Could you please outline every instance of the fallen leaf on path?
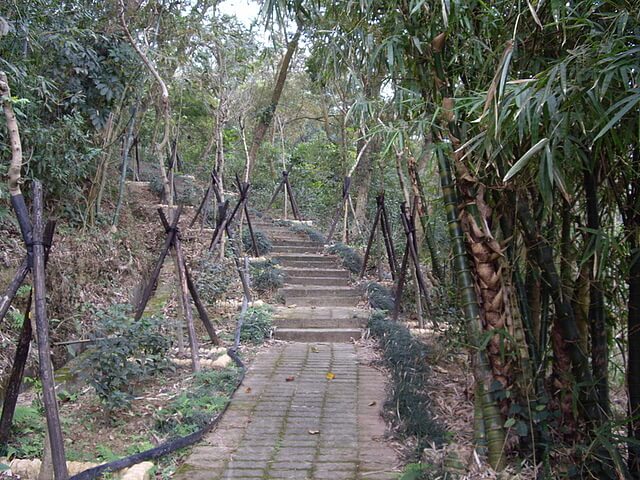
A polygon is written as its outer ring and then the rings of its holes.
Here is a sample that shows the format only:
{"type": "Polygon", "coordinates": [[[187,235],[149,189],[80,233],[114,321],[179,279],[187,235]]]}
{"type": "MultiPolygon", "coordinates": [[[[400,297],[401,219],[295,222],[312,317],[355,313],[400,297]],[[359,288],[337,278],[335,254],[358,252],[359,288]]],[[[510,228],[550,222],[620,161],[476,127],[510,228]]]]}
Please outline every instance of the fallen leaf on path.
{"type": "Polygon", "coordinates": [[[246,393],[250,393],[252,390],[252,388],[251,387],[247,387],[245,390],[246,393]]]}
{"type": "Polygon", "coordinates": [[[335,374],[331,372],[329,372],[326,374],[326,378],[329,380],[333,380],[335,378],[335,374]]]}
{"type": "Polygon", "coordinates": [[[293,376],[289,376],[288,378],[287,376],[285,380],[288,382],[294,381],[295,379],[295,377],[293,376]]]}
{"type": "Polygon", "coordinates": [[[311,435],[317,435],[321,432],[318,430],[310,430],[307,432],[311,435]]]}
{"type": "Polygon", "coordinates": [[[368,406],[374,406],[378,403],[375,401],[373,401],[369,403],[368,406]]]}

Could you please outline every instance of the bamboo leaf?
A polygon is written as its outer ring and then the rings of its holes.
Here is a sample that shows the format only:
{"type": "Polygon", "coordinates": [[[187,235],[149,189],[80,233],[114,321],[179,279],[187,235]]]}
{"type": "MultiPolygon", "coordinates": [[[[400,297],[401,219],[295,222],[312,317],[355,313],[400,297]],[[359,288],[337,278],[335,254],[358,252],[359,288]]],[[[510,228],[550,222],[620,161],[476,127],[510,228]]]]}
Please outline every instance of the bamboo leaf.
{"type": "Polygon", "coordinates": [[[623,116],[636,106],[640,101],[640,91],[635,94],[617,103],[609,109],[608,113],[611,113],[617,107],[626,102],[626,105],[622,106],[615,115],[602,129],[596,136],[593,141],[592,145],[600,138],[606,134],[609,130],[621,120],[623,116]]]}
{"type": "Polygon", "coordinates": [[[539,18],[535,9],[531,3],[530,0],[527,0],[527,4],[530,11],[534,20],[541,30],[543,29],[543,26],[539,18]]]}
{"type": "Polygon", "coordinates": [[[530,148],[509,170],[504,177],[503,180],[505,183],[522,170],[526,165],[531,158],[538,152],[546,146],[549,141],[549,138],[544,138],[530,148]]]}

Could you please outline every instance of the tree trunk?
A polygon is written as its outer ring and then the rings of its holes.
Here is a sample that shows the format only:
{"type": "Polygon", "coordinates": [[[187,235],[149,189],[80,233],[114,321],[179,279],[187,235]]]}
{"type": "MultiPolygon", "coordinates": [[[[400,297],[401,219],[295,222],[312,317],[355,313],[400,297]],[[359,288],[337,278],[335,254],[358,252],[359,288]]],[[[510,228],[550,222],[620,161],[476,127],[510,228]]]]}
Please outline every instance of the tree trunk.
{"type": "Polygon", "coordinates": [[[260,115],[254,133],[249,154],[249,177],[255,167],[258,151],[271,124],[279,102],[285,83],[291,61],[298,45],[302,30],[298,29],[288,44],[286,51],[280,64],[273,91],[270,104],[267,107],[260,115]]]}
{"type": "Polygon", "coordinates": [[[628,436],[630,440],[628,444],[629,453],[628,460],[629,469],[634,479],[640,479],[640,254],[640,174],[640,149],[636,148],[633,152],[631,168],[634,176],[629,185],[625,183],[624,190],[627,194],[626,204],[621,208],[629,252],[628,290],[627,335],[628,354],[627,383],[629,398],[629,417],[628,436]]]}
{"type": "Polygon", "coordinates": [[[590,281],[588,316],[591,335],[591,352],[593,376],[596,382],[596,392],[600,408],[607,417],[610,413],[608,377],[608,363],[609,355],[604,296],[599,270],[600,254],[598,246],[598,238],[601,234],[600,218],[597,193],[597,183],[595,170],[587,168],[584,173],[584,182],[586,202],[587,232],[588,243],[593,246],[593,255],[589,262],[589,275],[590,281]]]}
{"type": "MultiPolygon", "coordinates": [[[[523,230],[523,238],[528,249],[532,253],[534,260],[541,271],[542,277],[548,288],[555,307],[555,314],[552,338],[556,340],[554,352],[557,357],[570,359],[571,368],[580,393],[581,408],[587,420],[599,420],[601,416],[597,406],[593,388],[593,379],[587,356],[579,346],[580,335],[576,323],[574,312],[569,298],[563,289],[553,257],[553,250],[547,239],[541,235],[536,227],[526,198],[522,196],[518,199],[517,211],[518,218],[523,230]]],[[[571,372],[561,372],[565,375],[571,372]]]]}
{"type": "Polygon", "coordinates": [[[165,150],[169,142],[170,118],[169,93],[166,84],[156,69],[139,47],[133,38],[130,32],[125,19],[125,7],[123,0],[119,0],[120,10],[119,20],[125,34],[130,44],[149,71],[155,79],[160,89],[159,107],[162,113],[164,124],[164,132],[162,140],[155,145],[157,159],[164,191],[165,199],[171,207],[173,203],[173,196],[172,187],[168,178],[165,166],[165,150]]]}
{"type": "Polygon", "coordinates": [[[358,140],[358,151],[362,151],[362,157],[358,166],[359,174],[355,176],[360,180],[356,192],[356,203],[354,215],[356,224],[365,226],[366,222],[366,215],[373,168],[372,161],[372,153],[375,149],[377,142],[370,145],[366,145],[366,140],[362,138],[358,140]]]}
{"type": "Polygon", "coordinates": [[[443,274],[437,254],[432,231],[427,210],[427,205],[426,198],[418,170],[416,159],[412,155],[408,155],[408,171],[415,197],[419,199],[418,210],[418,214],[424,237],[431,260],[432,268],[433,272],[439,281],[444,281],[443,274]]]}

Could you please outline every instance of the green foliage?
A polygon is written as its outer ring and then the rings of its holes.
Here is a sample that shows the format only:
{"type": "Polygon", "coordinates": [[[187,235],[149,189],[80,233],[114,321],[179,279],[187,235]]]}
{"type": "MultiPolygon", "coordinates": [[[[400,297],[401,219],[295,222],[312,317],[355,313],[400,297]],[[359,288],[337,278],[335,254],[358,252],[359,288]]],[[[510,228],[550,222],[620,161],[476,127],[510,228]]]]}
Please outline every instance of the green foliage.
{"type": "Polygon", "coordinates": [[[434,477],[429,476],[432,470],[427,466],[423,464],[419,463],[411,463],[406,465],[399,479],[400,480],[427,480],[434,477]]]}
{"type": "Polygon", "coordinates": [[[329,253],[336,254],[341,258],[343,266],[349,270],[352,274],[359,274],[362,268],[363,260],[359,253],[351,247],[339,242],[327,248],[329,253]]]}
{"type": "Polygon", "coordinates": [[[306,224],[302,223],[292,223],[289,228],[295,232],[299,232],[307,234],[310,240],[316,242],[321,243],[325,243],[326,237],[322,233],[310,226],[306,224]]]}
{"type": "MultiPolygon", "coordinates": [[[[253,230],[256,241],[258,252],[258,256],[262,256],[266,255],[271,251],[273,247],[271,242],[267,235],[263,232],[254,228],[253,230]]],[[[248,228],[243,229],[242,237],[243,247],[245,251],[249,252],[253,252],[253,247],[252,238],[250,232],[248,228]]]]}
{"type": "Polygon", "coordinates": [[[275,261],[271,260],[266,261],[252,262],[250,266],[251,272],[251,287],[260,294],[273,294],[276,290],[284,285],[284,274],[275,261]]]}
{"type": "Polygon", "coordinates": [[[394,423],[399,434],[404,437],[417,437],[417,453],[427,446],[433,443],[437,445],[443,442],[443,428],[433,420],[431,412],[431,403],[427,393],[429,374],[427,356],[429,352],[427,346],[414,338],[405,326],[387,318],[384,312],[376,311],[370,317],[368,325],[372,334],[378,341],[381,347],[385,363],[391,371],[392,383],[387,402],[387,410],[390,420],[394,423]]]}
{"type": "Polygon", "coordinates": [[[157,431],[171,438],[187,435],[196,431],[209,424],[216,414],[221,411],[236,387],[240,372],[235,366],[219,371],[215,370],[198,372],[194,376],[194,386],[173,399],[169,405],[156,413],[155,420],[155,427],[157,431]]]}
{"type": "Polygon", "coordinates": [[[33,406],[17,405],[15,409],[12,428],[13,436],[7,445],[0,446],[0,455],[5,455],[9,458],[32,458],[41,456],[43,449],[44,441],[45,425],[41,409],[37,406],[33,406]]]}
{"type": "MultiPolygon", "coordinates": [[[[135,53],[124,39],[114,29],[101,29],[102,25],[112,19],[113,12],[107,3],[89,3],[78,0],[60,3],[35,0],[28,2],[10,2],[3,6],[3,15],[8,23],[8,33],[0,43],[0,68],[7,73],[15,100],[14,107],[20,123],[23,152],[28,153],[29,167],[24,173],[27,178],[39,178],[46,181],[49,196],[57,201],[63,213],[76,222],[82,221],[82,208],[86,206],[84,191],[86,184],[93,176],[102,140],[95,134],[104,128],[111,113],[116,111],[124,98],[132,94],[132,87],[140,84],[135,53]]],[[[0,153],[4,157],[9,152],[5,129],[0,127],[0,153]]]]}
{"type": "Polygon", "coordinates": [[[241,341],[246,342],[248,341],[254,344],[259,344],[265,341],[269,337],[272,327],[272,312],[270,307],[266,306],[252,306],[244,314],[240,337],[241,341]]]}
{"type": "Polygon", "coordinates": [[[227,295],[235,286],[236,273],[234,267],[228,262],[221,261],[215,253],[207,252],[200,260],[195,271],[195,282],[202,299],[208,303],[212,303],[223,300],[227,295]]]}
{"type": "Polygon", "coordinates": [[[132,401],[134,384],[172,367],[167,358],[170,342],[162,330],[162,320],[155,318],[144,317],[138,321],[134,321],[129,315],[127,308],[122,306],[115,306],[99,315],[100,324],[98,334],[105,338],[98,341],[85,357],[80,368],[91,370],[89,382],[108,411],[119,410],[127,407],[132,401]]]}
{"type": "Polygon", "coordinates": [[[394,308],[394,295],[389,289],[376,282],[369,282],[366,288],[368,298],[370,306],[374,309],[379,310],[392,311],[394,308]]]}

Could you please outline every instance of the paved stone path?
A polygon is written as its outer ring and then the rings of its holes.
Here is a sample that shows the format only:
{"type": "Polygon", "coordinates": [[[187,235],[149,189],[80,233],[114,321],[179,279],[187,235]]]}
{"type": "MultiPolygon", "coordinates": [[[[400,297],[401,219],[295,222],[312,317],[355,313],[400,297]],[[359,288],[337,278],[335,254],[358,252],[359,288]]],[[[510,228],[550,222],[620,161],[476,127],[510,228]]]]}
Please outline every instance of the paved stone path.
{"type": "Polygon", "coordinates": [[[273,240],[274,254],[285,273],[285,284],[281,291],[286,306],[275,309],[276,338],[306,342],[277,344],[257,356],[219,425],[193,452],[174,477],[179,480],[258,479],[333,480],[390,480],[398,477],[397,468],[398,460],[393,449],[384,441],[385,425],[380,416],[385,394],[385,376],[362,360],[367,351],[351,341],[360,338],[360,327],[366,323],[368,311],[357,307],[361,295],[350,286],[349,273],[340,267],[336,257],[319,253],[324,246],[282,226],[264,220],[255,224],[273,240]],[[329,372],[336,377],[327,378],[329,372]]]}
{"type": "Polygon", "coordinates": [[[385,377],[380,372],[358,360],[359,347],[346,343],[293,343],[276,346],[258,355],[217,429],[199,445],[174,477],[181,480],[247,479],[346,480],[356,479],[387,480],[398,478],[396,453],[383,441],[385,426],[380,416],[380,409],[384,400],[385,377]],[[326,373],[333,373],[335,378],[327,380],[326,373]]]}

